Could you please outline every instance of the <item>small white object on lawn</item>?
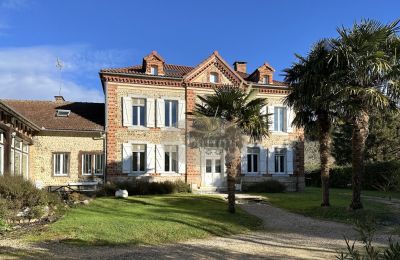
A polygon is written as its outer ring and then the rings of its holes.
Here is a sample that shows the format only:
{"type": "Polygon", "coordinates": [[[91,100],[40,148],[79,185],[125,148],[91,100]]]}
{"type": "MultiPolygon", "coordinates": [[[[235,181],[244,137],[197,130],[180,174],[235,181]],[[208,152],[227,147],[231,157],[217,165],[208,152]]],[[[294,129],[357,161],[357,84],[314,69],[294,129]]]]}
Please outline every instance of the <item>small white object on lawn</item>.
{"type": "Polygon", "coordinates": [[[117,190],[115,193],[115,197],[122,198],[128,198],[128,191],[126,190],[117,190]]]}

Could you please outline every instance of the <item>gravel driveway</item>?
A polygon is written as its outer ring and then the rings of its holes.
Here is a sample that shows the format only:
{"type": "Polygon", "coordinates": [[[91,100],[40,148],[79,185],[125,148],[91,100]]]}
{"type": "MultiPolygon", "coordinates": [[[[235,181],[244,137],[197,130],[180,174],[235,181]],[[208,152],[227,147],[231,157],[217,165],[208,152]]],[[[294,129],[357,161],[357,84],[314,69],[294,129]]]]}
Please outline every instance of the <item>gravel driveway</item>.
{"type": "MultiPolygon", "coordinates": [[[[0,241],[0,259],[15,259],[22,258],[35,259],[39,258],[44,259],[223,259],[335,259],[336,251],[345,247],[343,235],[354,239],[356,235],[351,226],[333,222],[317,220],[288,212],[265,203],[249,202],[239,205],[246,211],[263,219],[265,230],[227,237],[214,237],[202,240],[193,240],[175,244],[159,246],[105,246],[81,247],[58,243],[25,244],[17,240],[6,240],[0,241]],[[1,251],[7,252],[7,256],[1,256],[1,251]]],[[[379,236],[377,241],[387,241],[386,236],[379,236]]]]}

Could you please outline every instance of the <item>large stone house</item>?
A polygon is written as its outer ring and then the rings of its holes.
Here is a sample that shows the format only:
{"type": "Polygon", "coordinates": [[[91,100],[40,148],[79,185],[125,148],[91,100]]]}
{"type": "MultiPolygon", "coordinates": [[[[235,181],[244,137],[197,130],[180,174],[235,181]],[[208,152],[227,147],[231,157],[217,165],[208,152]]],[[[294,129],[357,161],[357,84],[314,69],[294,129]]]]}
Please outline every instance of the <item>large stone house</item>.
{"type": "Polygon", "coordinates": [[[209,57],[195,67],[169,64],[156,52],[154,51],[144,58],[141,64],[123,68],[104,69],[99,71],[105,95],[106,166],[107,180],[112,181],[116,180],[145,179],[156,181],[181,179],[198,188],[226,188],[226,176],[224,169],[224,152],[219,149],[205,147],[200,149],[189,147],[188,136],[190,132],[190,118],[187,113],[193,111],[199,95],[213,94],[213,87],[226,84],[246,88],[251,86],[259,91],[259,96],[268,99],[268,105],[262,112],[270,114],[271,136],[259,143],[249,143],[242,151],[242,162],[240,182],[245,184],[273,178],[285,183],[289,190],[302,190],[304,186],[304,150],[302,130],[291,127],[293,112],[283,104],[283,99],[289,92],[284,83],[274,80],[274,70],[267,62],[251,73],[246,72],[246,62],[235,62],[231,68],[217,52],[212,53],[209,57]]]}
{"type": "Polygon", "coordinates": [[[304,150],[302,130],[292,127],[293,112],[283,104],[283,99],[288,93],[288,88],[284,83],[274,80],[274,70],[267,62],[249,74],[246,70],[246,62],[235,62],[232,68],[216,51],[195,67],[168,64],[159,54],[154,52],[143,58],[141,64],[123,68],[104,69],[99,72],[105,97],[105,104],[94,103],[68,102],[58,95],[55,101],[0,100],[0,174],[22,175],[30,179],[39,187],[63,185],[75,183],[133,180],[139,179],[151,181],[182,180],[190,184],[195,189],[222,189],[226,187],[226,176],[224,166],[224,151],[215,147],[195,148],[189,145],[190,123],[190,113],[198,101],[198,96],[212,94],[214,86],[231,85],[244,88],[252,87],[258,90],[258,96],[268,98],[268,104],[261,112],[270,114],[271,135],[258,143],[249,143],[242,149],[241,172],[237,182],[245,184],[271,179],[276,179],[286,184],[289,190],[302,190],[304,186],[304,150]]]}

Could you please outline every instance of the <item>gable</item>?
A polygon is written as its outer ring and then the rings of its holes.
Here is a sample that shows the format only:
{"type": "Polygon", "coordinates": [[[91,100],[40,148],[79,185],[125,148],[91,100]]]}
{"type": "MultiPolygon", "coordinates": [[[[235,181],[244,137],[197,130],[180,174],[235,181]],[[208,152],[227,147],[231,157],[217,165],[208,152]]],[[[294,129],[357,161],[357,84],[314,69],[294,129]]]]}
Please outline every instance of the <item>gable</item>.
{"type": "Polygon", "coordinates": [[[217,84],[221,84],[240,85],[245,81],[219,56],[218,52],[215,52],[186,75],[185,74],[184,81],[187,83],[210,83],[209,81],[210,73],[216,73],[219,79],[217,84]]]}

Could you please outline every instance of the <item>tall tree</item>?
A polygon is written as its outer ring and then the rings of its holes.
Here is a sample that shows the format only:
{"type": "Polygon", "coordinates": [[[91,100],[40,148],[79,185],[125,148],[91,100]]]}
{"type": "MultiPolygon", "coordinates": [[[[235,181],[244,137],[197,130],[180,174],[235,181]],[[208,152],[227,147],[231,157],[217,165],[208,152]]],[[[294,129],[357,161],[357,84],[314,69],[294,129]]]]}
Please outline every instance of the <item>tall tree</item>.
{"type": "Polygon", "coordinates": [[[337,81],[340,86],[346,120],[352,125],[352,166],[353,170],[352,179],[352,184],[353,194],[350,208],[355,209],[359,209],[363,207],[361,200],[361,183],[364,172],[364,158],[366,141],[369,133],[370,113],[371,109],[381,110],[388,109],[396,110],[400,94],[399,73],[399,60],[398,53],[400,53],[398,31],[399,33],[399,20],[389,24],[383,24],[377,21],[371,20],[365,20],[358,24],[354,24],[352,28],[338,28],[339,38],[333,41],[332,62],[337,69],[336,76],[337,81]]]}
{"type": "Polygon", "coordinates": [[[298,61],[289,68],[285,70],[285,81],[289,84],[290,92],[285,101],[290,106],[294,108],[296,115],[293,121],[294,125],[307,129],[316,129],[319,145],[321,173],[322,191],[322,201],[321,206],[330,206],[329,191],[329,176],[330,164],[329,160],[331,153],[331,133],[332,125],[337,113],[335,109],[337,96],[335,89],[330,80],[332,73],[332,67],[329,62],[330,44],[329,40],[322,40],[315,45],[306,58],[297,54],[298,61]]]}
{"type": "Polygon", "coordinates": [[[244,146],[245,138],[249,138],[253,142],[260,141],[269,135],[268,126],[268,115],[261,112],[263,107],[267,105],[267,99],[256,97],[258,90],[250,87],[246,90],[238,86],[224,86],[220,87],[215,87],[213,95],[198,96],[201,102],[196,104],[194,111],[195,119],[194,125],[195,131],[195,135],[199,135],[199,132],[206,138],[218,139],[220,147],[225,148],[225,164],[227,176],[229,211],[235,213],[235,188],[237,173],[240,167],[241,157],[240,149],[244,146]]]}

